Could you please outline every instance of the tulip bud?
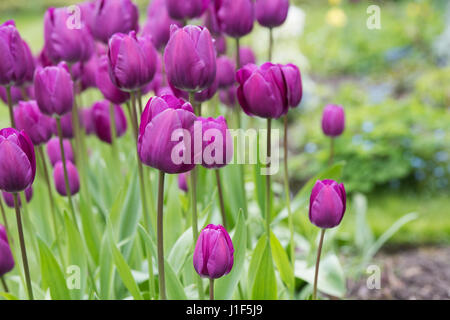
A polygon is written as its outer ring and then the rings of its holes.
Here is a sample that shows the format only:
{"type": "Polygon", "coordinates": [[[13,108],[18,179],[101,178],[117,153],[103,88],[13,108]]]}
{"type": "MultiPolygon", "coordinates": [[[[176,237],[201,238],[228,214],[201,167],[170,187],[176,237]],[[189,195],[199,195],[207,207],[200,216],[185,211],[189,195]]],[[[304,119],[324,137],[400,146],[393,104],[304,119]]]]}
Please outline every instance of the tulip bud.
{"type": "Polygon", "coordinates": [[[203,25],[210,31],[213,36],[220,36],[222,32],[218,19],[217,15],[216,6],[216,1],[213,0],[208,7],[203,16],[203,25]]]}
{"type": "Polygon", "coordinates": [[[124,91],[135,91],[143,87],[151,81],[155,75],[157,59],[157,53],[151,41],[151,38],[147,36],[141,37],[137,37],[135,32],[131,31],[128,35],[120,33],[114,35],[109,39],[108,56],[109,74],[112,82],[119,88],[124,91]]]}
{"type": "Polygon", "coordinates": [[[310,198],[309,215],[310,221],[319,228],[332,228],[340,224],[346,209],[346,193],[343,183],[339,184],[333,180],[318,180],[312,190],[310,198]]]}
{"type": "MultiPolygon", "coordinates": [[[[46,54],[54,63],[64,61],[68,63],[74,63],[80,61],[86,61],[90,58],[94,51],[94,41],[84,21],[77,21],[76,15],[71,15],[69,8],[49,8],[45,14],[44,19],[44,35],[46,54]]],[[[103,24],[106,21],[102,20],[103,24]]]]}
{"type": "Polygon", "coordinates": [[[9,272],[13,269],[15,264],[11,249],[9,243],[6,230],[4,226],[0,224],[0,277],[4,276],[5,274],[9,272]]]}
{"type": "Polygon", "coordinates": [[[0,86],[7,86],[18,85],[22,83],[27,71],[27,58],[23,40],[21,39],[20,35],[15,26],[14,21],[8,21],[0,25],[0,86]]]}
{"type": "Polygon", "coordinates": [[[204,102],[209,100],[213,98],[218,89],[218,79],[216,78],[210,87],[207,88],[199,92],[196,92],[194,96],[195,101],[200,102],[204,102]]]}
{"type": "Polygon", "coordinates": [[[256,58],[254,53],[252,49],[248,47],[240,47],[239,51],[240,57],[240,63],[241,67],[246,65],[247,64],[256,64],[256,58]]]}
{"type": "MultiPolygon", "coordinates": [[[[15,207],[14,201],[14,197],[12,193],[10,193],[3,191],[2,194],[4,201],[8,207],[13,208],[15,207]]],[[[33,194],[33,190],[31,186],[25,190],[25,196],[27,204],[29,202],[30,202],[31,199],[33,194]]],[[[20,208],[21,206],[21,197],[18,197],[18,204],[20,208]]]]}
{"type": "Polygon", "coordinates": [[[24,40],[23,42],[24,51],[25,63],[25,72],[24,76],[17,84],[21,86],[28,85],[32,84],[33,82],[34,75],[36,63],[35,64],[35,59],[28,45],[24,40]]]}
{"type": "MultiPolygon", "coordinates": [[[[11,88],[10,86],[12,104],[14,105],[18,103],[19,101],[23,99],[22,93],[20,88],[18,87],[12,86],[11,88]]],[[[7,95],[6,90],[4,87],[0,86],[0,97],[6,105],[8,103],[7,100],[7,95]]]]}
{"type": "Polygon", "coordinates": [[[210,224],[201,231],[201,232],[198,238],[195,249],[193,259],[194,268],[201,277],[205,277],[213,279],[219,278],[229,273],[233,267],[234,259],[234,248],[230,236],[223,226],[210,224]]]}
{"type": "Polygon", "coordinates": [[[216,1],[216,7],[218,20],[222,31],[231,37],[236,38],[242,37],[252,32],[255,16],[254,4],[252,0],[222,0],[220,1],[216,1]]]}
{"type": "Polygon", "coordinates": [[[217,55],[221,55],[226,53],[227,49],[227,46],[225,37],[222,35],[218,36],[217,35],[214,39],[214,44],[216,51],[217,55]]]}
{"type": "Polygon", "coordinates": [[[108,68],[108,59],[106,55],[99,58],[98,68],[96,74],[96,85],[106,99],[116,104],[122,104],[130,99],[130,94],[127,92],[121,90],[113,84],[109,75],[108,68]]]}
{"type": "Polygon", "coordinates": [[[218,84],[219,88],[223,89],[228,87],[234,84],[235,82],[235,73],[236,71],[235,64],[229,57],[225,56],[221,56],[216,59],[217,65],[217,74],[218,84]]]}
{"type": "Polygon", "coordinates": [[[166,4],[166,0],[154,0],[150,2],[147,12],[147,21],[143,29],[143,34],[151,36],[152,41],[156,49],[160,50],[166,45],[169,40],[170,36],[170,26],[173,24],[178,25],[180,28],[182,25],[179,21],[172,19],[169,15],[167,11],[166,4]]]}
{"type": "Polygon", "coordinates": [[[138,153],[141,161],[145,164],[170,174],[186,172],[192,170],[195,166],[193,159],[193,143],[191,143],[194,122],[196,119],[191,105],[173,96],[163,96],[161,97],[152,97],[148,102],[141,117],[138,141],[138,153]],[[179,134],[179,140],[173,141],[172,136],[178,132],[179,134]]]}
{"type": "Polygon", "coordinates": [[[177,0],[166,0],[167,10],[169,14],[173,19],[178,20],[185,20],[194,18],[199,17],[203,14],[208,7],[210,0],[185,0],[181,1],[177,0]]]}
{"type": "Polygon", "coordinates": [[[233,85],[228,88],[220,91],[219,93],[219,97],[220,101],[228,107],[233,108],[236,106],[236,101],[237,87],[234,85],[233,85]]]}
{"type": "Polygon", "coordinates": [[[54,65],[54,64],[50,59],[47,54],[47,50],[44,47],[39,54],[37,61],[38,66],[43,68],[54,65]]]}
{"type": "Polygon", "coordinates": [[[141,96],[145,95],[151,91],[156,92],[154,93],[158,92],[163,82],[165,75],[162,70],[162,55],[158,53],[157,55],[156,66],[156,71],[152,81],[145,86],[141,89],[141,96]]]}
{"type": "Polygon", "coordinates": [[[288,12],[289,8],[289,0],[257,0],[255,4],[255,10],[256,18],[260,25],[268,28],[272,28],[277,27],[283,24],[287,17],[288,12]]]}
{"type": "Polygon", "coordinates": [[[93,119],[93,109],[91,108],[82,108],[80,111],[80,123],[86,134],[89,135],[95,132],[95,129],[93,119]]]}
{"type": "Polygon", "coordinates": [[[26,133],[12,128],[7,128],[0,130],[0,189],[12,193],[20,192],[31,186],[35,178],[36,166],[34,147],[30,139],[26,133]]]}
{"type": "MultiPolygon", "coordinates": [[[[110,102],[105,100],[94,103],[92,109],[93,115],[94,128],[97,135],[100,140],[107,143],[112,143],[111,131],[110,112],[110,102]]],[[[115,123],[116,133],[116,137],[119,137],[125,134],[127,127],[127,123],[125,115],[120,105],[114,105],[115,123]]]]}
{"type": "Polygon", "coordinates": [[[113,1],[103,0],[97,0],[90,25],[91,32],[95,39],[104,43],[108,43],[109,38],[116,33],[127,33],[133,30],[138,31],[138,9],[132,1],[128,0],[117,0],[113,1]]]}
{"type": "MultiPolygon", "coordinates": [[[[71,139],[74,138],[72,112],[70,112],[60,117],[61,129],[63,138],[67,139],[71,139]]],[[[52,122],[53,133],[58,137],[58,133],[57,124],[54,118],[52,122]]]]}
{"type": "Polygon", "coordinates": [[[290,65],[285,66],[277,64],[277,65],[268,62],[259,67],[250,63],[246,65],[238,71],[236,77],[239,84],[237,95],[239,101],[245,113],[251,116],[257,116],[265,118],[278,118],[287,113],[290,106],[293,107],[299,104],[301,97],[301,83],[300,74],[297,67],[290,65]]]}
{"type": "MultiPolygon", "coordinates": [[[[52,165],[53,167],[57,162],[62,161],[62,159],[60,146],[60,142],[58,137],[53,137],[55,138],[50,139],[48,143],[47,144],[46,151],[52,165]]],[[[69,140],[65,139],[64,141],[63,139],[63,146],[66,159],[73,163],[75,163],[74,155],[73,152],[71,144],[69,140]]]]}
{"type": "Polygon", "coordinates": [[[330,104],[325,107],[322,117],[322,129],[325,135],[332,137],[336,137],[342,134],[345,128],[345,115],[343,107],[338,105],[334,105],[330,104]]]}
{"type": "Polygon", "coordinates": [[[88,61],[84,62],[78,62],[72,66],[72,70],[71,68],[73,78],[80,81],[81,87],[76,89],[80,93],[88,88],[92,88],[96,87],[96,74],[98,67],[98,59],[96,55],[93,55],[88,61]]]}
{"type": "Polygon", "coordinates": [[[57,115],[61,116],[71,111],[72,110],[74,97],[73,94],[73,82],[67,67],[64,63],[61,63],[57,66],[52,66],[37,70],[35,76],[34,88],[36,100],[41,111],[43,113],[50,116],[57,115]]]}
{"type": "MultiPolygon", "coordinates": [[[[58,193],[63,196],[67,196],[66,188],[65,183],[63,163],[62,161],[58,161],[54,167],[53,177],[54,176],[55,187],[58,193]]],[[[70,191],[72,196],[79,192],[80,184],[79,177],[77,169],[74,164],[70,161],[66,161],[66,165],[69,183],[70,191]]]]}
{"type": "Polygon", "coordinates": [[[164,55],[164,59],[168,81],[175,87],[181,90],[194,92],[195,91],[200,91],[207,88],[213,84],[216,76],[216,54],[211,36],[208,30],[205,28],[189,25],[183,28],[172,25],[170,39],[166,47],[164,55]]]}
{"type": "Polygon", "coordinates": [[[182,173],[178,175],[178,183],[179,189],[185,192],[189,191],[188,190],[188,185],[187,181],[189,173],[187,171],[186,173],[182,173]]]}
{"type": "Polygon", "coordinates": [[[16,126],[18,130],[23,130],[27,133],[34,145],[39,145],[48,142],[52,135],[52,129],[53,119],[41,113],[41,112],[35,100],[31,100],[27,101],[20,101],[18,105],[14,110],[14,115],[16,126]]]}

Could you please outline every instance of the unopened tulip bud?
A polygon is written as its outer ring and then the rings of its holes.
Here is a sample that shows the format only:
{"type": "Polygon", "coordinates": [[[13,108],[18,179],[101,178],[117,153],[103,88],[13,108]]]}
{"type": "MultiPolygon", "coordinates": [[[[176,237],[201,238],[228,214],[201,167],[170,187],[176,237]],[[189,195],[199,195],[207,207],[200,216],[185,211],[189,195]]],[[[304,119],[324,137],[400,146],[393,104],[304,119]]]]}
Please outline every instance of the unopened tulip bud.
{"type": "MultiPolygon", "coordinates": [[[[112,143],[111,131],[110,102],[105,100],[94,103],[92,109],[92,113],[93,121],[95,132],[98,138],[102,141],[108,143],[112,143]]],[[[114,115],[115,121],[116,137],[119,137],[125,134],[127,127],[127,123],[125,115],[120,105],[114,105],[114,115]]]]}
{"type": "Polygon", "coordinates": [[[310,198],[309,213],[309,220],[315,225],[320,228],[332,228],[340,224],[346,209],[346,193],[343,183],[339,184],[333,180],[318,180],[312,190],[310,198]]]}
{"type": "Polygon", "coordinates": [[[229,36],[235,38],[243,37],[251,32],[253,28],[255,16],[254,1],[250,0],[222,0],[220,1],[216,1],[216,7],[218,20],[222,31],[229,36]]]}
{"type": "MultiPolygon", "coordinates": [[[[67,196],[64,174],[63,161],[58,161],[55,166],[53,174],[54,178],[55,187],[58,193],[63,196],[67,196]]],[[[72,196],[79,192],[80,186],[80,182],[78,173],[77,169],[74,164],[70,161],[66,161],[67,172],[68,176],[70,191],[72,196]]]]}
{"type": "MultiPolygon", "coordinates": [[[[8,207],[13,208],[15,207],[14,201],[14,197],[12,193],[10,193],[3,191],[2,194],[4,201],[8,207]]],[[[30,202],[31,199],[33,194],[33,190],[31,186],[25,190],[26,203],[30,202]]],[[[21,206],[21,200],[22,196],[18,197],[18,204],[20,208],[21,206]]]]}
{"type": "MultiPolygon", "coordinates": [[[[53,137],[55,138],[50,139],[48,143],[47,144],[46,151],[52,165],[53,167],[58,162],[62,160],[60,145],[60,142],[58,137],[53,137]]],[[[72,161],[70,162],[75,163],[74,158],[74,156],[71,144],[69,140],[65,139],[63,141],[63,146],[66,159],[67,160],[72,161]]]]}
{"type": "Polygon", "coordinates": [[[14,21],[8,21],[0,25],[0,86],[7,86],[18,85],[22,83],[27,71],[27,57],[23,41],[20,36],[20,35],[15,26],[14,21]]]}
{"type": "Polygon", "coordinates": [[[179,20],[185,20],[194,18],[199,17],[203,14],[208,7],[210,0],[185,0],[181,1],[177,0],[166,0],[166,4],[169,15],[174,19],[179,20]]]}
{"type": "Polygon", "coordinates": [[[345,115],[343,107],[338,105],[334,105],[330,104],[325,107],[322,117],[322,129],[325,135],[332,137],[336,137],[342,134],[345,128],[345,115]]]}
{"type": "Polygon", "coordinates": [[[35,100],[30,100],[28,101],[20,101],[18,105],[14,110],[15,123],[18,130],[23,130],[27,133],[34,145],[39,145],[48,142],[52,135],[52,131],[53,119],[46,115],[42,114],[35,100]]]}
{"type": "Polygon", "coordinates": [[[189,174],[189,173],[185,172],[187,173],[182,173],[178,175],[178,183],[179,189],[184,191],[185,192],[189,191],[188,190],[188,185],[187,181],[189,174]]]}
{"type": "Polygon", "coordinates": [[[269,28],[277,27],[283,24],[287,17],[288,12],[289,8],[289,0],[257,0],[255,4],[255,10],[256,18],[260,25],[269,28]]]}
{"type": "Polygon", "coordinates": [[[0,277],[4,276],[5,274],[9,272],[13,269],[15,264],[10,245],[8,239],[6,230],[4,226],[0,224],[0,277]]]}

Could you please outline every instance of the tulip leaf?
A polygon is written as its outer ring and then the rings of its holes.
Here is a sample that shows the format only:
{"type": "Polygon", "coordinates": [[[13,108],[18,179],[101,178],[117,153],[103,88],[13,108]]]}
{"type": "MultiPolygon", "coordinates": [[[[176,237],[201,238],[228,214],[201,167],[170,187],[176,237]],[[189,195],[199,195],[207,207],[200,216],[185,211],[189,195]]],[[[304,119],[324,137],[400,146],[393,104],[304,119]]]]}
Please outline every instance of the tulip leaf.
{"type": "Polygon", "coordinates": [[[247,285],[250,292],[253,286],[256,274],[254,270],[256,270],[260,264],[261,262],[262,256],[266,246],[267,242],[266,236],[267,235],[263,234],[258,241],[253,251],[250,263],[248,277],[248,281],[247,285]]]}
{"type": "Polygon", "coordinates": [[[103,238],[100,250],[99,265],[100,263],[99,275],[100,279],[100,297],[103,299],[110,299],[115,297],[112,294],[112,286],[114,278],[114,273],[111,249],[109,245],[109,239],[106,233],[103,238]]]}
{"type": "Polygon", "coordinates": [[[235,248],[234,257],[234,263],[233,268],[229,274],[217,280],[215,286],[215,298],[219,300],[230,300],[239,282],[240,277],[244,267],[244,263],[246,251],[247,231],[246,223],[243,211],[239,210],[238,219],[236,224],[236,228],[232,239],[234,250],[235,248]]]}
{"type": "Polygon", "coordinates": [[[258,266],[254,271],[256,275],[252,290],[252,299],[257,300],[273,300],[277,299],[277,284],[270,245],[268,244],[266,239],[260,262],[258,266]]]}
{"type": "Polygon", "coordinates": [[[285,283],[289,290],[293,289],[295,282],[294,272],[293,272],[291,263],[290,262],[288,256],[286,252],[277,238],[272,232],[271,234],[270,243],[275,264],[280,274],[282,281],[285,283]]]}
{"type": "Polygon", "coordinates": [[[51,298],[55,300],[68,300],[72,297],[69,292],[64,274],[61,268],[56,259],[52,253],[43,240],[37,237],[40,259],[42,279],[43,288],[47,289],[48,287],[50,290],[51,298]]]}

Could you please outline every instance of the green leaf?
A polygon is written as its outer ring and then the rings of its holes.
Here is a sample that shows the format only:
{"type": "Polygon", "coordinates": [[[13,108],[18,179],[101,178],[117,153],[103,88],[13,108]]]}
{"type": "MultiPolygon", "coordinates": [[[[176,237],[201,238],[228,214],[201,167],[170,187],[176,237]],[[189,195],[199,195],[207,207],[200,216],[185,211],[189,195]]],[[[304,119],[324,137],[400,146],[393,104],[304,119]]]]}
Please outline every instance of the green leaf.
{"type": "Polygon", "coordinates": [[[232,271],[227,275],[215,281],[215,298],[219,300],[230,300],[239,282],[240,277],[244,267],[246,248],[247,234],[247,230],[246,223],[243,211],[241,209],[238,215],[238,219],[236,225],[236,229],[232,239],[233,245],[235,249],[234,265],[232,271]]]}
{"type": "Polygon", "coordinates": [[[116,298],[112,294],[112,290],[114,277],[114,273],[111,249],[109,243],[108,235],[105,234],[102,241],[102,245],[101,245],[99,262],[100,266],[99,272],[100,282],[100,293],[101,299],[107,300],[108,299],[112,299],[116,298]]]}
{"type": "Polygon", "coordinates": [[[254,282],[256,275],[255,269],[256,271],[261,262],[262,256],[266,247],[267,243],[266,235],[264,233],[258,241],[252,254],[252,255],[249,268],[248,277],[248,284],[247,282],[249,293],[253,287],[254,282]]]}
{"type": "Polygon", "coordinates": [[[40,259],[42,279],[43,286],[45,289],[49,288],[52,299],[57,300],[70,300],[71,296],[67,287],[66,281],[64,275],[57,261],[52,253],[47,246],[44,241],[37,237],[38,246],[40,255],[40,259]]]}
{"type": "Polygon", "coordinates": [[[258,268],[253,270],[256,270],[256,275],[254,283],[252,290],[252,299],[257,300],[273,300],[277,299],[277,286],[275,273],[270,246],[268,245],[266,240],[265,245],[258,268]]]}
{"type": "Polygon", "coordinates": [[[19,298],[9,293],[4,292],[0,292],[0,296],[1,296],[7,300],[19,300],[19,298]]]}
{"type": "Polygon", "coordinates": [[[273,233],[271,234],[270,242],[274,261],[277,268],[280,273],[281,279],[285,283],[289,290],[293,289],[295,282],[294,272],[293,272],[291,263],[290,262],[288,256],[286,252],[279,241],[273,233]]]}

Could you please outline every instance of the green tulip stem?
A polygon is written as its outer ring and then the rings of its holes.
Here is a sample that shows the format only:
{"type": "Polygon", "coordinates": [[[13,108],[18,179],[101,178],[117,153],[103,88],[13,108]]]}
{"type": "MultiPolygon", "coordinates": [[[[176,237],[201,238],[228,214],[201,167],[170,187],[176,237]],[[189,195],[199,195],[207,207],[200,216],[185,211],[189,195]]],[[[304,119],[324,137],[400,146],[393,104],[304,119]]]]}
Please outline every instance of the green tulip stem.
{"type": "Polygon", "coordinates": [[[218,191],[218,195],[221,213],[222,219],[222,223],[225,229],[227,229],[226,216],[225,206],[224,201],[222,186],[221,180],[220,173],[219,169],[214,169],[215,173],[218,191]]]}
{"type": "Polygon", "coordinates": [[[329,160],[328,164],[330,167],[333,163],[334,159],[334,152],[335,154],[334,148],[335,150],[334,145],[334,140],[335,140],[332,136],[330,139],[330,147],[329,160]]]}
{"type": "Polygon", "coordinates": [[[293,216],[291,208],[290,197],[289,175],[288,166],[288,119],[287,114],[284,117],[284,176],[284,184],[285,190],[286,204],[288,212],[288,222],[290,233],[290,248],[291,264],[294,271],[295,269],[295,252],[294,231],[294,227],[293,216]]]}
{"type": "Polygon", "coordinates": [[[209,292],[210,296],[210,300],[214,300],[214,279],[212,278],[209,279],[210,285],[209,292]]]}
{"type": "Polygon", "coordinates": [[[13,106],[11,94],[11,88],[10,86],[6,86],[7,104],[8,104],[10,119],[11,127],[16,128],[14,116],[13,106]]]}
{"type": "Polygon", "coordinates": [[[267,118],[267,148],[266,153],[267,151],[266,178],[266,213],[266,217],[265,215],[266,223],[267,240],[270,244],[270,229],[271,207],[271,176],[270,172],[271,164],[271,118],[267,118]]]}
{"type": "Polygon", "coordinates": [[[1,275],[0,280],[4,289],[4,292],[7,293],[9,292],[9,290],[6,282],[3,276],[2,277],[1,275]]]}
{"type": "Polygon", "coordinates": [[[273,45],[274,41],[273,36],[273,29],[271,28],[269,28],[269,45],[268,60],[269,62],[272,61],[273,45]]]}
{"type": "Polygon", "coordinates": [[[158,258],[159,285],[160,295],[160,300],[166,300],[166,293],[164,263],[165,265],[164,256],[163,229],[163,213],[164,191],[164,178],[165,174],[163,171],[159,171],[158,195],[157,206],[157,236],[158,258]]]}
{"type": "Polygon", "coordinates": [[[139,89],[137,92],[138,99],[139,115],[142,115],[143,111],[142,96],[142,91],[139,89]]]}
{"type": "Polygon", "coordinates": [[[239,70],[240,68],[240,39],[238,36],[236,39],[236,70],[239,70]]]}
{"type": "Polygon", "coordinates": [[[4,223],[5,228],[8,235],[9,236],[10,234],[8,223],[2,199],[0,197],[0,209],[4,223]]]}
{"type": "Polygon", "coordinates": [[[118,160],[117,140],[117,132],[115,118],[115,108],[114,104],[110,101],[109,108],[110,123],[111,143],[113,156],[114,160],[114,164],[116,164],[118,160]]]}
{"type": "Polygon", "coordinates": [[[317,287],[319,270],[320,260],[323,243],[325,233],[326,229],[321,229],[320,239],[318,249],[316,262],[315,271],[314,281],[313,294],[312,299],[315,300],[317,299],[317,287]]]}
{"type": "Polygon", "coordinates": [[[61,123],[60,117],[57,117],[56,120],[59,139],[61,152],[61,156],[63,165],[64,177],[65,182],[66,192],[68,199],[68,201],[74,223],[77,227],[78,229],[78,226],[74,208],[72,196],[70,188],[69,180],[68,175],[66,163],[66,157],[63,142],[63,137],[61,123]]]}
{"type": "Polygon", "coordinates": [[[20,245],[22,257],[23,266],[25,275],[28,294],[29,300],[33,300],[33,293],[28,261],[24,237],[22,221],[19,203],[18,200],[18,193],[13,193],[15,210],[16,214],[17,223],[17,227],[19,235],[20,245]]]}

